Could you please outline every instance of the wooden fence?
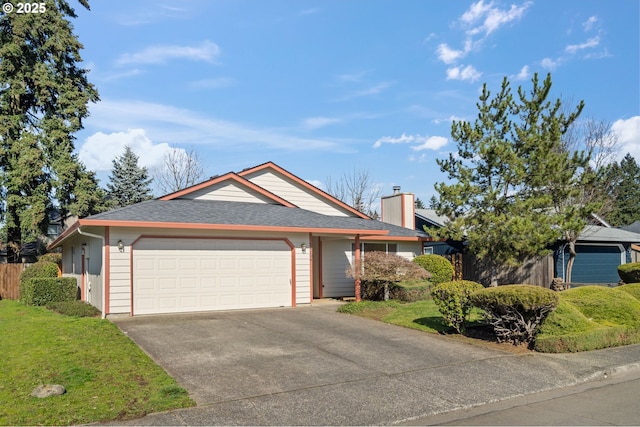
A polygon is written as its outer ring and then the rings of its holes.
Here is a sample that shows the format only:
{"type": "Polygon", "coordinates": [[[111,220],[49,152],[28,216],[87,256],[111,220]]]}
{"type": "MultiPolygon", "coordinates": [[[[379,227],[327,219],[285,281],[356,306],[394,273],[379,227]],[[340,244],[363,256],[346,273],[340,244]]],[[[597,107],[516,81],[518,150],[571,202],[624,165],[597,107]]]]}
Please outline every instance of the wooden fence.
{"type": "MultiPolygon", "coordinates": [[[[547,257],[531,258],[518,267],[500,266],[497,270],[497,282],[499,285],[508,284],[528,284],[545,287],[549,287],[553,278],[554,263],[552,255],[545,256],[547,257]]],[[[472,254],[456,254],[448,256],[454,267],[454,279],[458,280],[462,279],[475,281],[487,286],[491,283],[491,276],[492,270],[488,262],[485,262],[477,258],[472,254]]]]}
{"type": "Polygon", "coordinates": [[[16,300],[20,298],[19,284],[20,275],[25,268],[25,264],[0,264],[0,299],[16,300]]]}

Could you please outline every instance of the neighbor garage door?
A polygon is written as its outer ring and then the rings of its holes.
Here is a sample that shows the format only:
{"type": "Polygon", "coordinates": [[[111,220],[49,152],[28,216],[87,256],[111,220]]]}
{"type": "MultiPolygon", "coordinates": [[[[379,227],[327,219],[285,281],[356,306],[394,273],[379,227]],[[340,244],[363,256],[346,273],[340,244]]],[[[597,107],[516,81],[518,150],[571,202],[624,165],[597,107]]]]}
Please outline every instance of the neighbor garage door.
{"type": "MultiPolygon", "coordinates": [[[[576,244],[576,256],[572,271],[572,283],[579,283],[610,284],[619,282],[619,277],[617,273],[617,268],[622,262],[622,257],[624,249],[621,245],[576,244]]],[[[564,260],[565,262],[565,269],[569,258],[568,248],[566,248],[564,260]]]]}
{"type": "Polygon", "coordinates": [[[233,309],[291,306],[292,296],[291,277],[291,248],[282,240],[249,240],[170,238],[141,238],[133,247],[133,314],[144,314],[186,312],[233,309]]]}

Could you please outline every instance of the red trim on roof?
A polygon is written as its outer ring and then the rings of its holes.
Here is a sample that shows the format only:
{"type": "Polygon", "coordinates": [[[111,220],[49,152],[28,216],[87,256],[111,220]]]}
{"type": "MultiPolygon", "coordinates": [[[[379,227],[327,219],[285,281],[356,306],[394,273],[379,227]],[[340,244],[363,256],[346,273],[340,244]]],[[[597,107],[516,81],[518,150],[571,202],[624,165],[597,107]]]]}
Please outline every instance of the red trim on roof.
{"type": "Polygon", "coordinates": [[[161,197],[157,200],[173,200],[222,182],[230,180],[259,193],[274,201],[275,202],[287,207],[296,207],[295,205],[254,183],[244,178],[233,172],[226,173],[227,174],[213,178],[209,180],[161,197]]]}
{"type": "Polygon", "coordinates": [[[250,174],[266,169],[272,169],[306,188],[306,189],[310,190],[317,195],[327,200],[332,203],[336,204],[342,208],[359,217],[365,219],[371,219],[370,217],[334,197],[284,169],[272,162],[269,162],[250,168],[244,170],[238,173],[238,175],[243,177],[250,174]]]}

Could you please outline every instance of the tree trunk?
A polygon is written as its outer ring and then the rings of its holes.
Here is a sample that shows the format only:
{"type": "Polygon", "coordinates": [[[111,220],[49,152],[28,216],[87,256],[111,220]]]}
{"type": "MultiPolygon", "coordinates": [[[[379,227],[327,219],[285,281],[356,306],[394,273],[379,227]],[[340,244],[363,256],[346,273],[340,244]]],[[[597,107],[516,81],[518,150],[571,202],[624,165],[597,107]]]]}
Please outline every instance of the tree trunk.
{"type": "Polygon", "coordinates": [[[8,205],[7,208],[7,248],[7,263],[20,263],[21,261],[20,251],[21,247],[21,233],[20,220],[18,214],[16,205],[8,205]]]}
{"type": "Polygon", "coordinates": [[[566,275],[565,279],[565,283],[571,283],[572,279],[572,270],[576,255],[575,241],[569,241],[568,243],[570,256],[567,265],[566,275]]]}

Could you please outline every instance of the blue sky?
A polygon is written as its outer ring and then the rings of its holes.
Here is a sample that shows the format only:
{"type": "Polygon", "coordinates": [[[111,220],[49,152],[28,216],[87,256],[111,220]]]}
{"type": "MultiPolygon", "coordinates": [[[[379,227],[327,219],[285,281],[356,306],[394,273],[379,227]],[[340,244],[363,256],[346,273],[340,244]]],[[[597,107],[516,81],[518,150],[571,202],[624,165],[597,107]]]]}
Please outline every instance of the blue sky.
{"type": "Polygon", "coordinates": [[[334,180],[355,169],[366,170],[383,194],[390,194],[394,184],[426,201],[434,194],[433,184],[445,178],[434,161],[456,150],[450,135],[451,120],[474,120],[479,92],[484,82],[496,91],[505,75],[517,86],[529,88],[532,74],[552,72],[553,96],[577,103],[582,98],[586,104],[585,117],[609,121],[619,135],[623,155],[628,151],[640,160],[640,13],[638,0],[450,1],[410,0],[190,0],[158,1],[92,0],[90,12],[77,7],[79,17],[72,23],[85,48],[82,54],[90,79],[100,91],[101,101],[94,105],[76,144],[81,160],[106,183],[112,160],[128,143],[148,168],[158,165],[169,145],[181,148],[193,147],[200,155],[208,175],[217,175],[271,161],[321,187],[329,176],[334,180]]]}

